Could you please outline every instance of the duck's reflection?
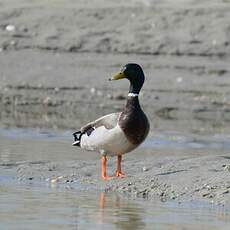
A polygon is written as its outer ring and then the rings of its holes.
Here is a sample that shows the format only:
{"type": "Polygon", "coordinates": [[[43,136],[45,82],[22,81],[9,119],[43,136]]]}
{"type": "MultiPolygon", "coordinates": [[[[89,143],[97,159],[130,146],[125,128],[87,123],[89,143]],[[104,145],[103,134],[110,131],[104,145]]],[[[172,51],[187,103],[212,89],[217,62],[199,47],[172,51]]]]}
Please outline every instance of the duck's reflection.
{"type": "Polygon", "coordinates": [[[99,203],[100,213],[99,220],[98,220],[100,224],[113,224],[115,225],[117,229],[123,229],[127,230],[136,229],[142,229],[145,225],[143,221],[142,220],[142,215],[144,214],[144,210],[142,208],[138,207],[138,205],[133,202],[132,202],[127,199],[122,199],[117,195],[111,195],[104,192],[102,192],[99,196],[99,203]]]}

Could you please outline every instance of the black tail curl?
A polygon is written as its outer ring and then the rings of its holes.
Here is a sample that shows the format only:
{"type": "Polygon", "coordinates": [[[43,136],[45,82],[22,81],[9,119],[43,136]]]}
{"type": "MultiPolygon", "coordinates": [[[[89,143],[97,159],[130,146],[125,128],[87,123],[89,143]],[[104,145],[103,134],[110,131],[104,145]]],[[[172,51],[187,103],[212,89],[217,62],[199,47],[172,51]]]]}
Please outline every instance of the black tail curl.
{"type": "Polygon", "coordinates": [[[73,141],[72,146],[79,146],[80,148],[80,144],[82,135],[84,135],[86,133],[89,137],[90,135],[95,129],[96,128],[90,127],[90,128],[85,131],[86,132],[77,131],[73,133],[74,139],[74,143],[73,141]]]}
{"type": "Polygon", "coordinates": [[[74,143],[73,141],[72,146],[79,146],[80,148],[80,144],[81,138],[83,134],[81,131],[75,131],[77,132],[73,133],[74,139],[74,143]]]}

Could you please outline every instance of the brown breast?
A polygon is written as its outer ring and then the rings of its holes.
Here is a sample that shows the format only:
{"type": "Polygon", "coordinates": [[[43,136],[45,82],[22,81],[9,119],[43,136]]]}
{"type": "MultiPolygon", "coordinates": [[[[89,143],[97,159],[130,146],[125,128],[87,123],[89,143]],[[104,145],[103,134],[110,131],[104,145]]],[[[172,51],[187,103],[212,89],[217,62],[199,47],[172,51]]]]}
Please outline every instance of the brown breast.
{"type": "Polygon", "coordinates": [[[137,145],[138,145],[143,142],[147,135],[149,131],[149,124],[148,120],[146,116],[140,107],[138,99],[138,97],[129,97],[127,101],[127,103],[123,111],[120,116],[119,121],[119,125],[124,132],[127,138],[132,144],[137,145]]]}

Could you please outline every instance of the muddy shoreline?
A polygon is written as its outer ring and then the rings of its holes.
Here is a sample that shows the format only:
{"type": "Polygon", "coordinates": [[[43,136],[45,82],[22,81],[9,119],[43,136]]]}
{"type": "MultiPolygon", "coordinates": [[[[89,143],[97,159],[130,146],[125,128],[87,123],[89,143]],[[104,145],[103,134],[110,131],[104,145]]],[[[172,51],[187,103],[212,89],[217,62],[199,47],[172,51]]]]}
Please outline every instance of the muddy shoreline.
{"type": "MultiPolygon", "coordinates": [[[[139,149],[139,152],[142,151],[143,157],[142,161],[131,159],[128,157],[124,157],[123,167],[128,177],[121,179],[115,178],[105,183],[100,177],[100,168],[99,159],[93,160],[87,160],[67,161],[63,163],[57,162],[31,162],[17,166],[17,179],[20,184],[35,183],[49,184],[52,187],[63,187],[87,191],[89,190],[94,191],[117,192],[133,198],[144,198],[150,200],[154,200],[157,196],[161,201],[174,200],[178,202],[193,201],[207,201],[215,205],[230,205],[229,201],[230,197],[229,192],[230,186],[229,179],[229,159],[225,156],[208,156],[204,154],[206,156],[158,156],[151,156],[145,157],[146,151],[139,149]]],[[[115,159],[109,159],[108,169],[109,175],[113,175],[114,171],[115,159]]]]}

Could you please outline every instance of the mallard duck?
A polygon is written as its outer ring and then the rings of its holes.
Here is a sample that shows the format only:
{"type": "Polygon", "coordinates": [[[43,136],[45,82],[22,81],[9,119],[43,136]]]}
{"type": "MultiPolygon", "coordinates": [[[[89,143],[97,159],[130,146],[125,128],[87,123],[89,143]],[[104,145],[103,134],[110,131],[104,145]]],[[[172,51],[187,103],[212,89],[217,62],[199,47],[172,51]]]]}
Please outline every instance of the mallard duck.
{"type": "Polygon", "coordinates": [[[104,116],[83,126],[79,131],[73,133],[74,139],[73,146],[78,146],[83,149],[91,151],[96,151],[100,153],[102,157],[101,160],[101,175],[104,180],[112,179],[112,177],[107,176],[106,169],[107,156],[117,156],[117,167],[115,175],[117,177],[123,177],[126,175],[122,172],[121,163],[123,154],[127,153],[133,150],[144,141],[149,131],[149,123],[147,117],[140,107],[138,96],[145,79],[143,71],[139,64],[132,63],[124,65],[121,70],[109,79],[110,80],[128,79],[131,82],[126,104],[122,111],[123,112],[113,113],[104,116]]]}

